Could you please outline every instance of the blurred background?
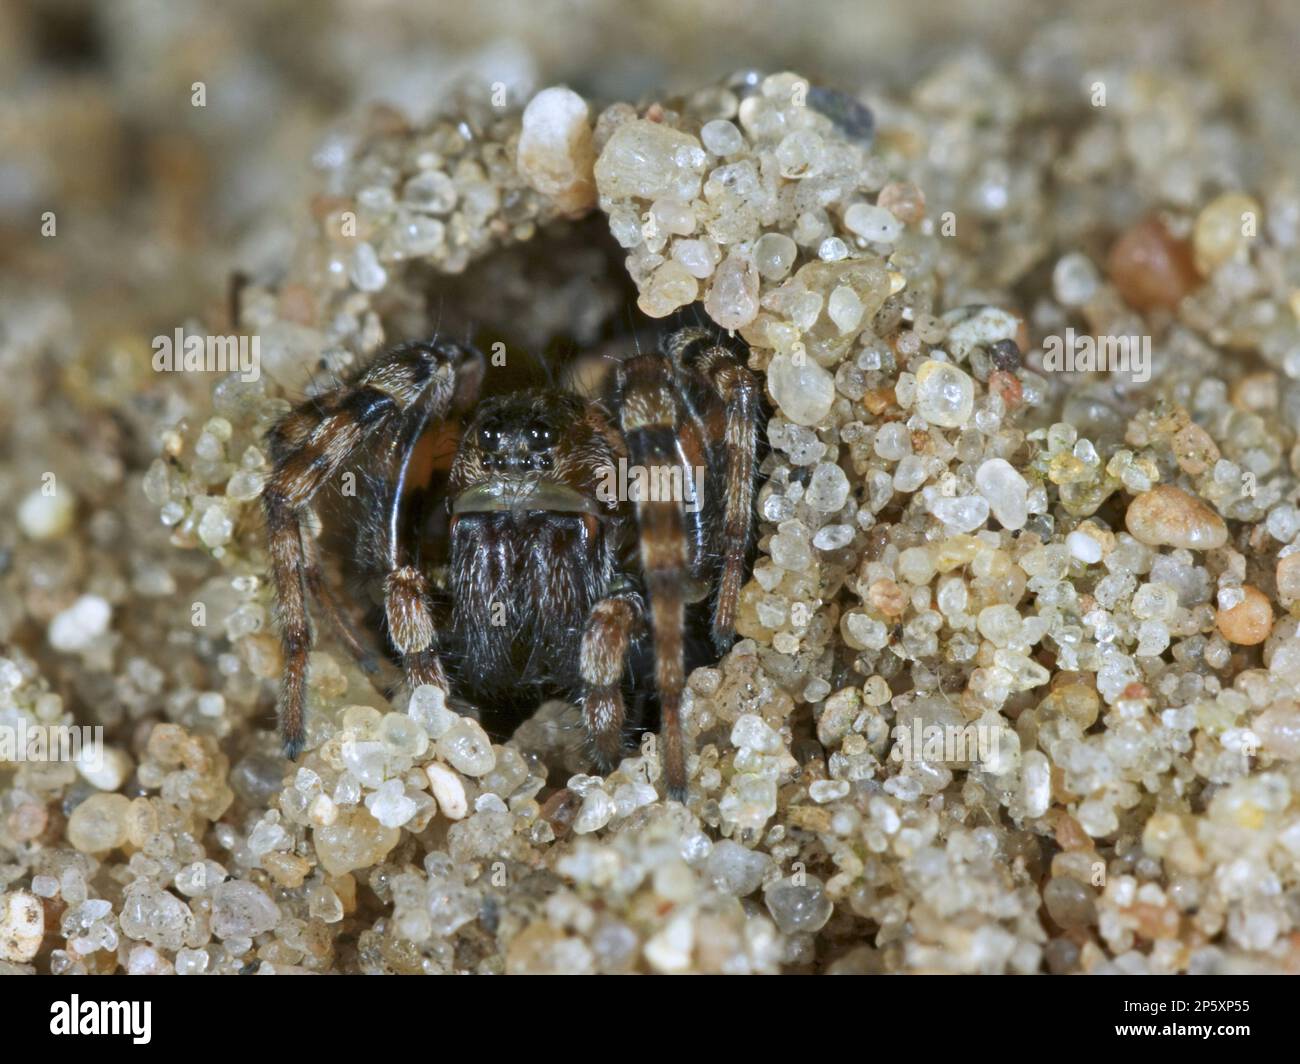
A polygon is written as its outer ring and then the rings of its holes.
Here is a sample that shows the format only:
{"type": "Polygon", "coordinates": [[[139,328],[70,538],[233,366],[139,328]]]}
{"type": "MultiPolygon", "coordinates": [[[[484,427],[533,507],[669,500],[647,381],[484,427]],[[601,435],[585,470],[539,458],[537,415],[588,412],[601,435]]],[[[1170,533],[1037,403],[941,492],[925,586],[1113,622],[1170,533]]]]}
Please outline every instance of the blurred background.
{"type": "Polygon", "coordinates": [[[232,267],[257,271],[283,261],[307,207],[311,162],[329,149],[326,131],[345,126],[375,101],[388,101],[419,121],[466,77],[503,83],[520,96],[546,84],[565,83],[598,99],[637,99],[647,92],[691,88],[744,68],[795,69],[819,82],[856,92],[908,96],[910,86],[954,56],[978,52],[1017,77],[1075,86],[1094,63],[1152,68],[1189,64],[1213,68],[1221,87],[1241,87],[1240,106],[1255,122],[1293,111],[1300,89],[1289,53],[1300,38],[1300,5],[1284,0],[1144,4],[1123,0],[1060,3],[1049,0],[914,0],[906,4],[850,0],[487,0],[472,4],[433,0],[3,0],[0,4],[0,274],[6,300],[52,288],[76,293],[79,326],[90,336],[151,317],[166,327],[221,296],[232,267]],[[43,211],[57,217],[57,239],[41,235],[43,211]],[[196,82],[205,86],[205,107],[191,102],[196,82]]]}
{"type": "MultiPolygon", "coordinates": [[[[746,0],[485,0],[476,4],[423,0],[0,0],[0,500],[0,641],[23,645],[81,716],[145,718],[172,697],[151,669],[164,668],[182,693],[208,685],[216,649],[202,643],[183,656],[174,619],[151,607],[215,577],[209,561],[160,525],[144,474],[212,413],[209,375],[150,373],[150,338],[185,324],[228,322],[230,281],[237,270],[273,287],[317,229],[311,204],[379,107],[396,108],[416,124],[454,105],[459,84],[500,84],[517,105],[543,86],[566,83],[597,103],[644,102],[718,83],[738,71],[789,69],[867,102],[876,117],[877,141],[925,191],[936,213],[948,205],[979,223],[965,229],[949,285],[959,296],[1013,294],[1031,306],[1061,253],[1082,249],[1101,262],[1115,233],[1155,207],[1187,218],[1220,189],[1261,189],[1273,242],[1288,248],[1300,237],[1300,144],[1296,114],[1300,4],[1285,0],[1145,4],[1122,0],[1067,4],[1030,0],[761,2],[746,0]],[[108,642],[100,660],[76,662],[52,652],[44,633],[52,618],[87,591],[129,608],[139,659],[108,642]],[[139,703],[126,706],[114,685],[135,661],[157,658],[131,681],[139,703]],[[1109,85],[1110,107],[1089,106],[1088,85],[1109,85]],[[58,477],[57,497],[40,494],[48,476],[58,477]]],[[[1255,321],[1244,311],[1233,326],[1254,335],[1255,321]]],[[[1279,331],[1278,351],[1291,344],[1294,324],[1279,331]]],[[[1232,300],[1208,313],[1230,317],[1232,300]]]]}

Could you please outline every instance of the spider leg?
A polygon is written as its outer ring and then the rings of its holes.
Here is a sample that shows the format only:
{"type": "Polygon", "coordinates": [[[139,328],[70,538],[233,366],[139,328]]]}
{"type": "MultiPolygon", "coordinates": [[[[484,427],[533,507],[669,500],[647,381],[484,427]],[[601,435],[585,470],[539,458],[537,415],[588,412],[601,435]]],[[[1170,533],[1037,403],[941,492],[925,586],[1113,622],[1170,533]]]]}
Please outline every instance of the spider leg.
{"type": "MultiPolygon", "coordinates": [[[[685,679],[685,595],[691,564],[682,501],[638,497],[635,504],[641,560],[650,610],[657,687],[660,703],[664,763],[668,795],[679,802],[686,798],[686,760],[680,712],[685,679]]],[[[660,353],[633,356],[624,364],[620,377],[620,426],[632,462],[655,475],[677,467],[687,474],[690,467],[678,436],[678,403],[671,360],[660,353]]]]}
{"type": "Polygon", "coordinates": [[[696,375],[723,404],[724,420],[721,444],[724,485],[724,503],[718,547],[722,558],[712,621],[712,640],[720,654],[734,642],[736,614],[754,527],[754,489],[756,473],[758,425],[761,414],[760,386],[744,362],[742,354],[719,341],[709,329],[687,328],[670,335],[664,342],[669,354],[689,373],[696,375]]]}
{"type": "Polygon", "coordinates": [[[579,671],[583,683],[582,706],[585,726],[599,766],[603,772],[613,770],[623,750],[625,711],[622,690],[622,680],[634,631],[642,620],[644,605],[640,593],[629,587],[618,591],[595,603],[590,612],[580,644],[579,671]]]}
{"type": "Polygon", "coordinates": [[[307,602],[308,564],[301,531],[302,517],[315,498],[359,448],[418,404],[426,406],[432,416],[443,417],[453,397],[457,371],[470,352],[456,344],[434,342],[405,343],[379,356],[345,384],[295,408],[272,428],[268,436],[273,467],[263,492],[269,550],[285,664],[279,708],[280,730],[286,756],[296,758],[303,745],[306,672],[313,636],[307,602]]]}
{"type": "MultiPolygon", "coordinates": [[[[437,635],[430,604],[430,589],[428,580],[414,553],[403,546],[402,532],[408,485],[414,454],[436,412],[426,405],[408,419],[395,443],[396,468],[391,496],[385,509],[383,525],[379,535],[386,572],[384,580],[384,607],[390,638],[401,654],[403,669],[409,688],[431,683],[449,694],[450,686],[435,644],[437,635]]],[[[450,408],[457,413],[467,412],[477,401],[486,368],[482,355],[475,352],[459,366],[450,408]]]]}

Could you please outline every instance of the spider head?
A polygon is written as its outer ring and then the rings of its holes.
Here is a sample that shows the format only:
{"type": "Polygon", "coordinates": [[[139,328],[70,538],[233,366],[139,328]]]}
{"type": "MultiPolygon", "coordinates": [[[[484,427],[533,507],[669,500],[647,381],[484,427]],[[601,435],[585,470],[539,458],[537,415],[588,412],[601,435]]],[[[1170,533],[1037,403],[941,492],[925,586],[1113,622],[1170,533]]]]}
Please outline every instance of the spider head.
{"type": "Polygon", "coordinates": [[[493,407],[476,419],[472,444],[477,448],[481,462],[489,471],[510,475],[522,475],[530,473],[546,473],[554,468],[562,429],[550,411],[514,409],[508,404],[493,407]]]}
{"type": "Polygon", "coordinates": [[[591,491],[591,470],[605,458],[605,447],[587,417],[584,403],[576,396],[556,391],[527,391],[485,400],[465,430],[452,470],[455,514],[509,510],[517,512],[537,511],[587,513],[603,512],[591,491]]]}

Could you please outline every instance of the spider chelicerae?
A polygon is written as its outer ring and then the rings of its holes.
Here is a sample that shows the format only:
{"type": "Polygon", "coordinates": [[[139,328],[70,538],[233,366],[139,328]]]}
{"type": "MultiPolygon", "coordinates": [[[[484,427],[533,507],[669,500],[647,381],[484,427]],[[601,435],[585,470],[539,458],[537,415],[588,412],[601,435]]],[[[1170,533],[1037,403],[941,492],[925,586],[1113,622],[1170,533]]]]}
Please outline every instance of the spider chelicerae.
{"type": "Polygon", "coordinates": [[[548,696],[577,702],[593,756],[603,772],[615,766],[650,694],[657,695],[664,770],[669,797],[685,800],[686,758],[680,714],[692,625],[707,626],[719,654],[731,644],[744,570],[754,531],[754,488],[762,394],[742,346],[696,326],[666,332],[658,350],[621,360],[607,395],[592,400],[552,385],[478,400],[485,360],[470,346],[438,339],[403,343],[384,352],[337,387],[297,406],[268,435],[273,466],[262,495],[284,661],[278,721],[286,755],[294,759],[303,748],[308,658],[313,641],[309,599],[335,620],[345,641],[363,660],[366,653],[328,586],[315,543],[302,535],[302,522],[313,502],[352,462],[365,461],[375,490],[365,516],[349,531],[380,577],[386,644],[410,685],[432,684],[474,706],[502,706],[522,717],[548,696]],[[430,478],[415,457],[428,434],[459,417],[466,422],[445,480],[448,550],[446,580],[435,580],[407,512],[430,478]]]}

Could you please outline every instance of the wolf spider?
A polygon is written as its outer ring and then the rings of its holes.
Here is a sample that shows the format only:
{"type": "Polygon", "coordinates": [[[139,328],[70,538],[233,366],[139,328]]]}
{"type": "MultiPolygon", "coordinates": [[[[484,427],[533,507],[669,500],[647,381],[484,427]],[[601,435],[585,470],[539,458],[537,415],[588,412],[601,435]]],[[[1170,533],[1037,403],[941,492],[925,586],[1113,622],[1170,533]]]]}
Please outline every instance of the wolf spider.
{"type": "Polygon", "coordinates": [[[380,560],[386,637],[411,686],[430,683],[475,705],[501,703],[525,711],[546,696],[577,700],[596,764],[608,772],[625,750],[625,694],[645,701],[652,659],[669,797],[684,801],[687,776],[680,710],[692,620],[702,628],[711,596],[711,639],[719,654],[733,642],[738,599],[754,531],[754,488],[762,397],[741,345],[722,341],[705,329],[690,327],[666,333],[658,350],[621,361],[607,403],[555,387],[532,389],[477,401],[484,360],[473,348],[444,340],[406,342],[383,353],[338,387],[296,407],[268,435],[273,468],[262,497],[285,666],[278,718],[285,754],[294,759],[304,744],[305,681],[312,638],[308,596],[335,619],[354,654],[365,655],[328,591],[312,542],[303,537],[300,523],[320,491],[371,447],[383,470],[371,478],[387,487],[357,531],[364,553],[380,560]],[[446,587],[436,586],[404,509],[421,475],[411,459],[423,437],[460,410],[469,415],[447,477],[450,551],[446,587]],[[608,490],[613,469],[638,470],[685,489],[675,500],[652,488],[630,500],[608,490]]]}

